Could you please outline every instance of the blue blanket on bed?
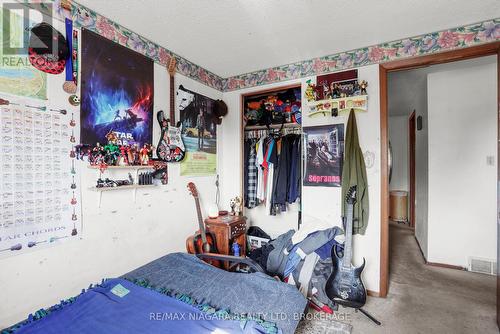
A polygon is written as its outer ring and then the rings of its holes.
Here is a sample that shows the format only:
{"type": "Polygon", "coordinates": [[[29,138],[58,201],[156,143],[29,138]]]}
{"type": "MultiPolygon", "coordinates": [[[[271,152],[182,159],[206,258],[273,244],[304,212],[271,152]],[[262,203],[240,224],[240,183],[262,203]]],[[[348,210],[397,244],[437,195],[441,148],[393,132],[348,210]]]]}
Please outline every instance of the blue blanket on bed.
{"type": "Polygon", "coordinates": [[[42,334],[77,334],[88,333],[99,334],[148,333],[242,333],[249,334],[265,332],[263,328],[253,321],[227,320],[222,318],[220,314],[203,312],[196,307],[151,289],[141,287],[123,279],[109,279],[102,284],[88,290],[80,295],[72,302],[52,312],[41,319],[24,325],[15,334],[28,334],[33,333],[42,334]]]}
{"type": "Polygon", "coordinates": [[[123,276],[125,278],[133,281],[142,280],[147,280],[150,285],[159,288],[166,288],[176,293],[188,295],[200,303],[207,303],[218,309],[226,309],[232,314],[242,314],[272,322],[285,334],[293,334],[305,309],[307,301],[295,286],[278,281],[267,275],[260,273],[253,273],[249,274],[229,272],[216,268],[202,261],[195,256],[183,253],[172,253],[151,262],[123,276]]]}

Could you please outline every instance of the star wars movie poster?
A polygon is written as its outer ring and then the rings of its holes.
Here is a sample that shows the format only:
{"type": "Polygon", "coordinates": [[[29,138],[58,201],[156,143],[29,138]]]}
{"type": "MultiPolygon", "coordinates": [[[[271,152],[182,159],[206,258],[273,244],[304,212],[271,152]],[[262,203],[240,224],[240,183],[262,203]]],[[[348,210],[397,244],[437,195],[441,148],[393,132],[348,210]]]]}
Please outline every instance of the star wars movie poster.
{"type": "Polygon", "coordinates": [[[344,124],[337,124],[325,126],[307,127],[303,129],[304,133],[304,143],[306,158],[304,164],[304,186],[316,186],[341,187],[341,181],[344,146],[344,124]]]}
{"type": "Polygon", "coordinates": [[[120,145],[130,145],[137,144],[140,148],[143,144],[152,142],[153,88],[153,60],[89,31],[84,29],[82,33],[81,116],[81,143],[93,145],[97,143],[106,143],[106,134],[111,131],[115,132],[120,145]]]}
{"type": "Polygon", "coordinates": [[[176,103],[180,113],[180,119],[182,123],[182,137],[186,150],[186,156],[181,163],[181,175],[190,175],[195,176],[212,175],[216,174],[216,153],[217,148],[216,123],[213,111],[215,101],[205,96],[198,94],[180,86],[176,95],[176,103]]]}

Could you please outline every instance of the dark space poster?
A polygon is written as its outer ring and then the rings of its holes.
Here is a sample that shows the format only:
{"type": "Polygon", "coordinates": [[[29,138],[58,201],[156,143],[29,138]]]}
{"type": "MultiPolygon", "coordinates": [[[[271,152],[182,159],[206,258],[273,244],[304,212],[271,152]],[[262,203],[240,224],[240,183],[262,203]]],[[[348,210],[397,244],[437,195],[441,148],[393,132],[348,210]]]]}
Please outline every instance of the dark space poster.
{"type": "Polygon", "coordinates": [[[84,29],[82,33],[81,110],[81,143],[94,145],[98,142],[102,144],[107,142],[106,134],[111,131],[116,133],[120,145],[132,145],[136,144],[140,147],[144,144],[152,142],[153,88],[154,90],[153,61],[146,57],[96,34],[88,30],[84,29]]]}
{"type": "Polygon", "coordinates": [[[311,127],[307,127],[303,129],[304,133],[304,143],[306,159],[304,159],[304,175],[303,182],[304,186],[316,186],[337,187],[341,187],[341,182],[344,147],[344,124],[336,124],[332,125],[311,127]]]}

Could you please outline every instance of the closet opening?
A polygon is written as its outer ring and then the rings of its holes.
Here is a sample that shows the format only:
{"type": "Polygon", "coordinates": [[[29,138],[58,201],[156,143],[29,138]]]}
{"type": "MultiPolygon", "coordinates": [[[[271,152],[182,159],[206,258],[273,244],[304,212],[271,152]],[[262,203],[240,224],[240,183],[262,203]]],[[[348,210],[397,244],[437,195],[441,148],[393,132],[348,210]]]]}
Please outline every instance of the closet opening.
{"type": "Polygon", "coordinates": [[[241,146],[243,154],[241,163],[242,169],[241,191],[244,214],[250,226],[258,226],[273,238],[287,230],[300,228],[301,220],[301,208],[300,201],[302,181],[302,161],[301,84],[294,84],[273,89],[263,90],[241,95],[241,146]],[[275,221],[279,219],[279,224],[275,221]]]}

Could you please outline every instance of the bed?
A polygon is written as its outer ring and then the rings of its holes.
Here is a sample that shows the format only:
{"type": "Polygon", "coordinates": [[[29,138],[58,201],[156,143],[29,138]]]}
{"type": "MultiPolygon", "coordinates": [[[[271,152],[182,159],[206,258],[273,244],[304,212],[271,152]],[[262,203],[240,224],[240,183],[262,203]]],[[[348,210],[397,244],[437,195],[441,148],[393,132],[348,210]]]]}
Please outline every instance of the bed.
{"type": "Polygon", "coordinates": [[[195,256],[182,253],[173,253],[153,261],[118,278],[104,280],[102,283],[88,289],[78,296],[65,300],[49,309],[39,310],[22,322],[2,331],[2,334],[58,333],[154,333],[293,333],[306,307],[306,300],[294,286],[280,282],[271,277],[260,272],[246,273],[227,272],[207,264],[195,256]]]}

